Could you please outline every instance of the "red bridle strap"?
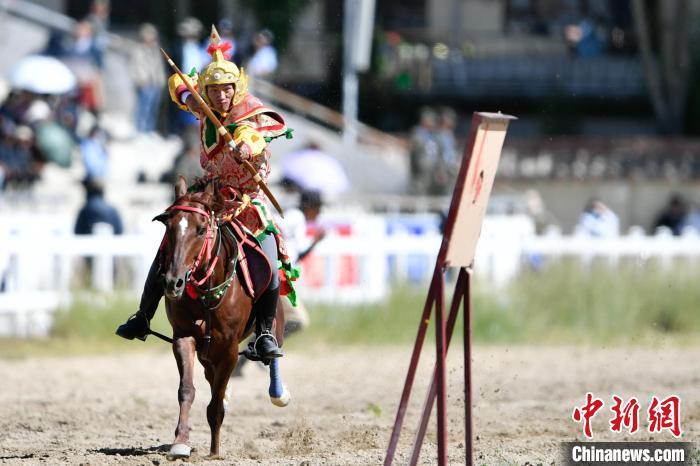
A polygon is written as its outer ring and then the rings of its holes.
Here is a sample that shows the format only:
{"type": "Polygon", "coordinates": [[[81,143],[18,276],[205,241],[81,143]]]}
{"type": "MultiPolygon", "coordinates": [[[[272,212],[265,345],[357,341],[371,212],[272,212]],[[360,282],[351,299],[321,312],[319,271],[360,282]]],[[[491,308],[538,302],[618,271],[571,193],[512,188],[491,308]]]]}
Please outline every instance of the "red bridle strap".
{"type": "Polygon", "coordinates": [[[206,235],[200,251],[194,263],[190,269],[188,279],[196,286],[201,286],[212,274],[218,261],[218,256],[213,259],[204,277],[199,281],[194,278],[194,273],[199,267],[202,264],[210,261],[211,257],[211,253],[214,245],[214,240],[213,221],[214,217],[204,210],[196,207],[184,205],[172,205],[165,210],[170,211],[176,210],[197,213],[205,216],[208,222],[206,235]]]}
{"type": "Polygon", "coordinates": [[[196,207],[184,205],[172,205],[166,209],[166,211],[177,210],[193,212],[198,213],[203,215],[208,219],[206,220],[210,220],[210,214],[204,210],[196,207]]]}

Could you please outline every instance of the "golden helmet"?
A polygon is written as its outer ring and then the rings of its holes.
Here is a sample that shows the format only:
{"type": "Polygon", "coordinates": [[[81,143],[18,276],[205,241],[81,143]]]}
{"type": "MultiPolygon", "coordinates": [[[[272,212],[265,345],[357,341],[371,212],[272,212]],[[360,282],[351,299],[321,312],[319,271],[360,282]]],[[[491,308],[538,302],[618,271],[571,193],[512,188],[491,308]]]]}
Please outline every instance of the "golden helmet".
{"type": "Polygon", "coordinates": [[[198,80],[199,88],[202,95],[207,104],[211,106],[211,103],[207,97],[206,86],[213,84],[233,84],[235,92],[232,104],[235,105],[242,101],[247,93],[247,76],[242,67],[240,70],[233,62],[229,61],[224,58],[224,53],[231,49],[231,43],[222,41],[216,29],[213,25],[210,37],[210,44],[206,51],[212,56],[212,62],[205,67],[199,75],[198,80]]]}

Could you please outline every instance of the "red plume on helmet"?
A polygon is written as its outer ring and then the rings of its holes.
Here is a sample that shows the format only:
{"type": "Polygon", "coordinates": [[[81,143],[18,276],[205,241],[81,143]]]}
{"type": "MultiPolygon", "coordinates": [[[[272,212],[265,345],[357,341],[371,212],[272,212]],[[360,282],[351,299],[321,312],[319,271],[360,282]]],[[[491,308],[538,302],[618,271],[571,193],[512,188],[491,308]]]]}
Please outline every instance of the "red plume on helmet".
{"type": "Polygon", "coordinates": [[[222,41],[217,44],[212,42],[207,48],[207,53],[213,57],[215,51],[219,50],[221,52],[225,59],[230,59],[232,54],[231,55],[232,44],[228,41],[222,41]]]}

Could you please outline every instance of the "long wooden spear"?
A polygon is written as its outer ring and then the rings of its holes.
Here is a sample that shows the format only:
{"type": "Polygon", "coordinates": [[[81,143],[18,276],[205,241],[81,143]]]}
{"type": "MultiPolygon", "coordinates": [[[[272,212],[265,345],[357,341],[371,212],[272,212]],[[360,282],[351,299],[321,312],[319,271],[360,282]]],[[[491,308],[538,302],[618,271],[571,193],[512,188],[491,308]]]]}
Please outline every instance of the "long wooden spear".
{"type": "MultiPolygon", "coordinates": [[[[171,68],[178,74],[207,117],[215,126],[220,136],[224,138],[228,146],[236,153],[241,153],[228,130],[225,128],[211,109],[173,61],[161,47],[161,50],[171,68]]],[[[269,198],[271,202],[283,218],[283,210],[277,200],[263,180],[258,172],[248,160],[242,160],[241,162],[245,169],[252,175],[254,180],[269,198]]]]}

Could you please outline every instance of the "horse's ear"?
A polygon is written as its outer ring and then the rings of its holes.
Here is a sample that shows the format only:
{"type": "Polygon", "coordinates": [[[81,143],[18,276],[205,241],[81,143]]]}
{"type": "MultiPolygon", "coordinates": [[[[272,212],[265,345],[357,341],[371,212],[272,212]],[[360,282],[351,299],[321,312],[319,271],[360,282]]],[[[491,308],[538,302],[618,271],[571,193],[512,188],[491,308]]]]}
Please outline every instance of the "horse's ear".
{"type": "Polygon", "coordinates": [[[208,194],[213,197],[215,196],[217,190],[215,184],[216,184],[214,180],[212,180],[206,185],[205,192],[207,194],[208,194]]]}
{"type": "Polygon", "coordinates": [[[176,198],[180,198],[186,194],[187,192],[187,185],[186,181],[184,177],[180,175],[175,185],[175,194],[176,198]]]}
{"type": "Polygon", "coordinates": [[[165,223],[170,216],[170,213],[166,211],[158,215],[151,220],[154,221],[158,221],[165,224],[165,223]]]}

